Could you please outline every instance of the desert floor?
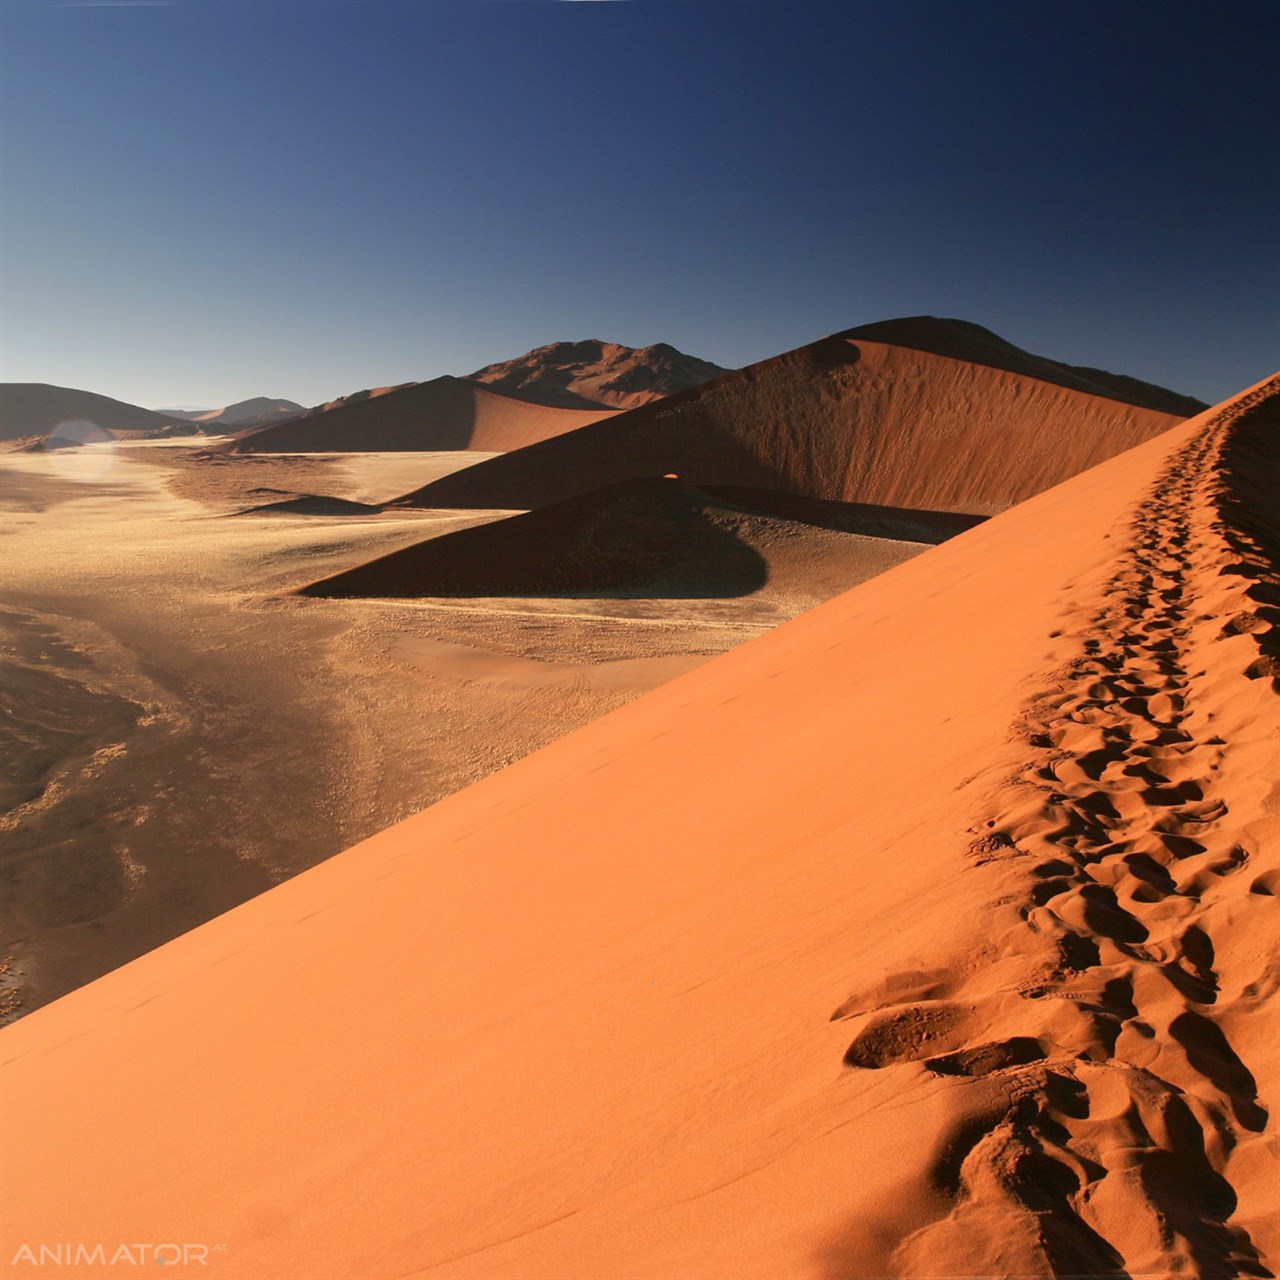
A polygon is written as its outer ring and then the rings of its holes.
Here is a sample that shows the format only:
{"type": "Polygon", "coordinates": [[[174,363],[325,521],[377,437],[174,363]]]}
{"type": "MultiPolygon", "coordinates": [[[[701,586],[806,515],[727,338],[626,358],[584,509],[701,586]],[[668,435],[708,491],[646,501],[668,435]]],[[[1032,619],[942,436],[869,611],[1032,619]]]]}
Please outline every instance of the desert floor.
{"type": "MultiPolygon", "coordinates": [[[[188,444],[156,442],[49,454],[9,451],[0,456],[4,554],[0,572],[0,684],[6,712],[0,730],[9,772],[0,779],[0,830],[4,836],[0,995],[5,1021],[31,1011],[808,607],[822,596],[765,589],[740,599],[672,600],[622,598],[383,601],[303,600],[288,593],[310,580],[429,536],[495,518],[498,512],[409,511],[354,517],[240,515],[243,509],[302,491],[376,504],[487,456],[479,453],[208,457],[188,444]]],[[[883,541],[846,586],[923,549],[883,541]]]]}

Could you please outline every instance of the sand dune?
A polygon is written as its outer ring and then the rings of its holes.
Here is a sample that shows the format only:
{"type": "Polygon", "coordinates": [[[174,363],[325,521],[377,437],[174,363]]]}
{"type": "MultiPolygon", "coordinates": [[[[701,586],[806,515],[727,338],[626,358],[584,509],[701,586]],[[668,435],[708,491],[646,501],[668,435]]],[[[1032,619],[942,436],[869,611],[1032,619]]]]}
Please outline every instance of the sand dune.
{"type": "Polygon", "coordinates": [[[329,597],[361,597],[617,595],[643,597],[729,597],[747,595],[769,586],[773,591],[822,599],[916,554],[919,529],[910,519],[868,515],[864,507],[846,517],[863,533],[839,532],[770,515],[709,496],[672,477],[626,482],[531,512],[426,540],[304,587],[302,594],[329,597]]]}
{"type": "Polygon", "coordinates": [[[236,427],[264,425],[305,412],[305,407],[290,400],[261,397],[255,397],[220,408],[197,411],[171,411],[176,415],[203,426],[236,427]]]}
{"type": "Polygon", "coordinates": [[[632,408],[702,384],[729,371],[724,368],[687,355],[664,343],[637,349],[618,344],[591,340],[555,343],[540,347],[519,358],[486,366],[469,377],[520,399],[552,406],[574,408],[602,405],[619,409],[632,408]]]}
{"type": "Polygon", "coordinates": [[[0,387],[0,440],[49,435],[65,423],[91,423],[107,431],[166,433],[171,431],[192,432],[192,426],[180,417],[162,414],[91,392],[39,383],[2,383],[0,387]]]}
{"type": "Polygon", "coordinates": [[[1082,390],[1079,372],[1018,350],[985,331],[960,322],[918,318],[892,323],[894,343],[844,335],[834,336],[588,428],[485,464],[405,496],[409,505],[530,509],[625,479],[674,472],[698,486],[733,485],[780,489],[823,499],[893,506],[986,513],[1001,510],[1167,429],[1183,417],[1082,390]]]}
{"type": "Polygon", "coordinates": [[[502,451],[518,449],[611,416],[614,411],[601,408],[561,409],[531,403],[449,376],[346,399],[246,435],[224,447],[230,452],[320,452],[481,450],[502,451]]]}
{"type": "Polygon", "coordinates": [[[311,493],[299,493],[269,488],[258,488],[250,491],[248,495],[261,500],[254,504],[241,510],[236,514],[249,515],[307,515],[327,517],[340,516],[376,516],[383,509],[379,506],[328,495],[311,493]]]}
{"type": "Polygon", "coordinates": [[[1185,418],[1196,415],[1208,407],[1204,402],[1137,379],[1084,366],[1072,366],[1021,350],[980,325],[957,320],[923,322],[927,318],[913,317],[871,323],[846,330],[835,336],[903,346],[1005,370],[1066,387],[1185,418]]]}
{"type": "Polygon", "coordinates": [[[1277,843],[1275,790],[1277,530],[1263,501],[1276,475],[1279,377],[784,625],[0,1032],[8,1186],[1,1260],[13,1275],[40,1273],[20,1251],[70,1241],[191,1243],[226,1277],[464,1277],[1266,1274],[1276,1266],[1273,1128],[1280,1068],[1274,1036],[1277,843]]]}

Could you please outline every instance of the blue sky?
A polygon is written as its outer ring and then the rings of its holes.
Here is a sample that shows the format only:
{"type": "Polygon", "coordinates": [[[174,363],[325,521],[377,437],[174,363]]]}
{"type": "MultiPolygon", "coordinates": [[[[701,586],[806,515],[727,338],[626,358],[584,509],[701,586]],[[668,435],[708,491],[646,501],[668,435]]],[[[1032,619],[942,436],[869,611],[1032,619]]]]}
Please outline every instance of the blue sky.
{"type": "Polygon", "coordinates": [[[3,379],[79,386],[145,405],[217,405],[260,393],[311,403],[368,386],[468,371],[552,340],[598,337],[635,345],[663,341],[726,365],[742,365],[856,324],[917,312],[971,319],[1038,353],[1142,377],[1214,401],[1280,365],[1280,139],[1273,96],[1280,7],[1272,3],[897,2],[775,5],[716,1],[569,3],[505,0],[202,0],[155,4],[0,0],[0,354],[3,379]]]}

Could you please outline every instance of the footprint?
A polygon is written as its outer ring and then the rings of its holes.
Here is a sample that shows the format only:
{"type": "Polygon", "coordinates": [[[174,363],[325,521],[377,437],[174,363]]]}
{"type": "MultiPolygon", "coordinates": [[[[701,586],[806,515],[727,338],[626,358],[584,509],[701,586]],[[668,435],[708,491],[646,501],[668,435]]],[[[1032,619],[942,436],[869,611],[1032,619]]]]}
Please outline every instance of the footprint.
{"type": "Polygon", "coordinates": [[[1047,1055],[1047,1049],[1043,1042],[1033,1037],[1016,1036],[1005,1040],[986,1043],[961,1049],[951,1053],[924,1060],[925,1067],[936,1074],[971,1077],[985,1076],[1007,1068],[1044,1060],[1047,1055]]]}
{"type": "Polygon", "coordinates": [[[974,1012],[973,1007],[943,1002],[930,1002],[900,1007],[875,1015],[852,1042],[843,1058],[847,1066],[865,1069],[876,1069],[902,1062],[917,1061],[957,1046],[964,1038],[964,1028],[974,1012]]]}

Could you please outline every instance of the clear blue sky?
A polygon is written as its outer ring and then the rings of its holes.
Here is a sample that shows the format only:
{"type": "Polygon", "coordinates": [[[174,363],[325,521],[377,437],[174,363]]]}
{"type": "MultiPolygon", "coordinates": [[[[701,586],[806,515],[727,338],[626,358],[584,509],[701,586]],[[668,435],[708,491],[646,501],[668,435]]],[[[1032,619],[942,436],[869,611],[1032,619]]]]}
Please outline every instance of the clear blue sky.
{"type": "Polygon", "coordinates": [[[312,403],[371,385],[464,372],[552,340],[597,337],[638,345],[661,340],[726,365],[741,365],[859,323],[918,312],[972,319],[1035,352],[1143,377],[1214,401],[1280,365],[1280,142],[1275,91],[1280,5],[1236,0],[1201,3],[879,0],[875,3],[566,3],[489,0],[192,0],[176,3],[0,0],[0,348],[3,379],[78,386],[146,405],[218,405],[259,393],[312,403]]]}

